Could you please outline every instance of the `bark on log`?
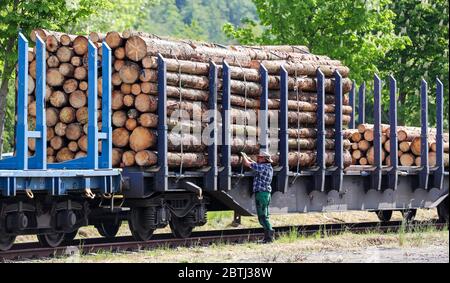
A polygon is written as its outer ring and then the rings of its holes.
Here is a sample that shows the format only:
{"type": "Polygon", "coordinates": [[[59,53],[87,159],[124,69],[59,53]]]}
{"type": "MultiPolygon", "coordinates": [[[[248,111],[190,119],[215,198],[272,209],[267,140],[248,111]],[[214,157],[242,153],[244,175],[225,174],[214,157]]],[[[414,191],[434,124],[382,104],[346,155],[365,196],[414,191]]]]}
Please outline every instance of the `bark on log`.
{"type": "MultiPolygon", "coordinates": [[[[430,147],[432,151],[436,152],[437,150],[437,146],[436,141],[432,141],[434,142],[431,142],[430,147]]],[[[449,144],[448,142],[444,142],[443,145],[443,149],[445,153],[448,153],[449,151],[449,144]]]]}
{"type": "MultiPolygon", "coordinates": [[[[245,99],[245,97],[238,95],[230,95],[230,101],[231,105],[243,107],[247,106],[248,108],[259,109],[260,105],[260,100],[258,99],[249,98],[245,99]]],[[[318,109],[317,103],[306,102],[304,101],[288,100],[288,110],[297,111],[314,112],[318,109]]],[[[268,99],[268,109],[280,109],[280,101],[276,99],[268,99]]],[[[324,109],[325,113],[335,113],[335,105],[331,104],[325,104],[324,109]]],[[[351,114],[352,110],[351,106],[342,105],[342,114],[351,114]]],[[[222,99],[222,96],[219,94],[219,103],[222,99]]]]}
{"type": "MultiPolygon", "coordinates": [[[[315,139],[307,138],[305,139],[289,139],[288,141],[289,149],[293,150],[297,150],[299,145],[301,150],[302,149],[311,150],[316,149],[317,144],[317,140],[315,139]]],[[[325,139],[325,148],[329,150],[331,150],[335,148],[335,143],[334,139],[325,139]]],[[[344,149],[349,149],[350,145],[348,141],[344,140],[343,145],[344,149]]]]}
{"type": "MultiPolygon", "coordinates": [[[[317,136],[317,129],[315,128],[303,128],[303,127],[299,129],[291,129],[293,128],[288,129],[288,134],[289,138],[316,138],[317,136]]],[[[325,137],[328,138],[333,138],[334,136],[334,130],[332,129],[326,129],[325,132],[325,137]]],[[[254,132],[255,132],[256,135],[256,129],[254,132]]]]}
{"type": "MultiPolygon", "coordinates": [[[[181,166],[181,163],[183,163],[183,168],[199,168],[207,165],[207,157],[205,154],[201,153],[176,153],[169,152],[167,155],[168,162],[168,166],[172,168],[181,166]]],[[[153,160],[152,165],[156,164],[156,160],[153,160]]]]}
{"type": "MultiPolygon", "coordinates": [[[[303,101],[313,103],[317,103],[317,93],[315,92],[293,91],[289,91],[288,94],[288,99],[291,100],[298,101],[296,100],[303,101]]],[[[334,94],[326,93],[325,95],[325,99],[324,103],[327,104],[334,104],[335,102],[335,96],[334,94]]],[[[280,99],[280,91],[273,91],[269,90],[269,99],[280,99]]],[[[343,101],[343,105],[349,105],[349,98],[347,94],[342,97],[343,101]]]]}
{"type": "MultiPolygon", "coordinates": [[[[373,124],[359,124],[357,127],[358,131],[362,134],[369,130],[373,130],[374,126],[373,124]]],[[[389,138],[389,136],[386,131],[388,131],[389,127],[389,125],[387,124],[381,124],[381,133],[383,133],[387,135],[389,138]]]]}
{"type": "Polygon", "coordinates": [[[262,61],[261,64],[268,70],[269,74],[274,74],[278,75],[281,69],[281,65],[285,67],[289,75],[294,76],[297,74],[297,76],[305,76],[303,75],[311,76],[315,76],[318,67],[326,77],[331,77],[335,71],[338,71],[344,78],[349,76],[349,68],[344,66],[332,65],[328,65],[315,63],[311,61],[303,62],[285,62],[283,63],[279,61],[262,61]]]}
{"type": "Polygon", "coordinates": [[[206,150],[206,145],[202,142],[201,137],[196,137],[195,135],[189,134],[173,133],[169,133],[168,138],[168,150],[171,151],[175,152],[179,152],[181,151],[181,147],[183,147],[183,152],[202,152],[206,150]]]}

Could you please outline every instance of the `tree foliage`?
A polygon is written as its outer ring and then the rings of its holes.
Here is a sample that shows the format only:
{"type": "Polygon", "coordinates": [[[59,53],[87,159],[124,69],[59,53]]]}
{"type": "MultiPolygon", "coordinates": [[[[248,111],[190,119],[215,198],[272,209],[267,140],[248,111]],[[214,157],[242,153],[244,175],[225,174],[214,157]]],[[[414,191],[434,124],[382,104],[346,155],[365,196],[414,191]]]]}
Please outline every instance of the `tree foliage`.
{"type": "Polygon", "coordinates": [[[251,0],[230,0],[226,1],[220,0],[120,0],[114,2],[100,10],[86,21],[81,23],[74,27],[75,30],[93,30],[106,32],[112,30],[122,31],[128,29],[144,31],[159,35],[170,36],[188,39],[205,40],[224,43],[231,40],[223,33],[222,28],[224,24],[231,23],[236,26],[240,26],[242,19],[248,18],[256,20],[256,10],[251,0]]]}
{"type": "Polygon", "coordinates": [[[87,33],[91,31],[101,32],[105,32],[113,30],[119,31],[128,30],[133,30],[137,28],[140,21],[147,16],[148,13],[152,13],[152,9],[159,0],[115,0],[106,2],[92,13],[88,18],[83,21],[79,21],[75,23],[69,24],[69,28],[71,31],[87,33]]]}
{"type": "Polygon", "coordinates": [[[396,14],[386,7],[392,2],[388,0],[372,1],[330,0],[254,0],[262,26],[266,27],[259,36],[254,36],[251,30],[257,25],[253,23],[243,28],[234,28],[231,24],[225,27],[226,33],[244,43],[308,45],[314,54],[323,54],[342,61],[350,68],[352,77],[358,81],[370,79],[373,73],[380,71],[378,67],[382,61],[386,53],[392,50],[403,49],[410,43],[407,37],[396,35],[393,20],[396,14]],[[374,7],[369,6],[370,2],[376,2],[380,6],[374,7]]]}
{"type": "MultiPolygon", "coordinates": [[[[420,107],[418,91],[421,77],[427,79],[430,85],[435,85],[434,77],[441,77],[448,91],[448,2],[443,0],[430,1],[424,0],[365,0],[253,0],[257,8],[260,22],[248,21],[246,27],[236,28],[231,24],[225,25],[224,30],[231,38],[235,38],[245,44],[299,44],[309,46],[313,53],[326,55],[343,61],[351,70],[351,77],[359,83],[368,80],[370,86],[373,79],[373,74],[378,73],[382,79],[393,73],[399,82],[399,124],[420,125],[420,107]]],[[[430,87],[430,125],[435,125],[435,95],[434,88],[430,87]]],[[[384,121],[388,121],[388,108],[389,98],[385,86],[383,94],[384,121]]],[[[445,123],[448,123],[448,95],[446,95],[445,112],[445,123]]],[[[367,95],[368,104],[366,109],[372,109],[373,99],[371,95],[367,95]]],[[[370,122],[372,115],[370,110],[367,114],[370,122]]],[[[383,81],[387,87],[387,80],[383,81]]]]}
{"type": "Polygon", "coordinates": [[[5,150],[9,150],[12,143],[12,131],[9,129],[11,122],[7,126],[8,133],[4,136],[2,134],[6,115],[8,114],[9,121],[14,121],[11,116],[14,111],[14,92],[11,88],[11,81],[14,77],[13,71],[17,58],[17,40],[19,30],[28,36],[33,29],[38,27],[64,31],[69,25],[79,20],[84,19],[106,3],[106,0],[2,0],[0,3],[0,135],[5,139],[6,143],[5,150]]]}
{"type": "Polygon", "coordinates": [[[399,112],[404,124],[420,125],[420,100],[419,91],[421,77],[427,80],[430,87],[429,114],[430,124],[435,125],[436,116],[435,95],[435,80],[437,76],[444,84],[445,94],[445,123],[448,128],[448,98],[449,54],[448,49],[449,39],[448,35],[449,29],[449,5],[447,0],[422,1],[404,0],[397,0],[390,7],[397,15],[394,20],[396,33],[408,36],[412,44],[403,50],[393,50],[387,54],[381,68],[387,72],[394,74],[398,81],[399,89],[399,112]]]}

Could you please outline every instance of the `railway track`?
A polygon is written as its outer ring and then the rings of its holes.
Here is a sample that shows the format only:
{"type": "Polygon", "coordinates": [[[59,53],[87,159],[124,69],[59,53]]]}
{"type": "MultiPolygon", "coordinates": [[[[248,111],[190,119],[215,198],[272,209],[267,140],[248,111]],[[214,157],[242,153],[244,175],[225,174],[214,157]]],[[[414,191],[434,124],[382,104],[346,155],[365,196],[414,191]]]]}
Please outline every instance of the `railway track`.
{"type": "MultiPolygon", "coordinates": [[[[85,254],[94,253],[102,251],[119,252],[125,252],[162,247],[176,248],[174,247],[206,246],[215,243],[240,243],[248,241],[255,241],[259,239],[263,236],[263,230],[260,228],[247,228],[245,229],[235,229],[223,230],[201,231],[192,233],[191,237],[184,239],[174,238],[171,233],[159,234],[155,234],[152,240],[144,242],[135,241],[132,236],[124,236],[111,239],[103,238],[93,238],[74,240],[69,245],[52,248],[41,247],[38,243],[21,243],[17,244],[10,250],[4,252],[0,252],[0,262],[68,256],[75,254],[85,254]]],[[[424,228],[431,227],[438,229],[443,229],[447,225],[435,221],[413,222],[406,226],[400,221],[382,223],[378,222],[348,223],[292,226],[274,227],[278,235],[295,231],[300,235],[313,235],[318,233],[321,235],[334,235],[344,232],[361,233],[372,232],[376,231],[381,233],[396,232],[403,228],[411,232],[423,230],[424,228]]]]}

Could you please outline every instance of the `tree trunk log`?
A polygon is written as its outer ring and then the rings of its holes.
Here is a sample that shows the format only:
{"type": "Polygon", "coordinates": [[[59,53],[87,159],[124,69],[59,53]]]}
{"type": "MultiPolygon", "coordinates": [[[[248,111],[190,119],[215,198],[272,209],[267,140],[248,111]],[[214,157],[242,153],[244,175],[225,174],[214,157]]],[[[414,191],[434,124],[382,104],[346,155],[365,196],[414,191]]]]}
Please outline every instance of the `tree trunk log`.
{"type": "Polygon", "coordinates": [[[129,138],[130,143],[129,144],[130,148],[137,152],[147,149],[156,145],[157,139],[156,135],[151,131],[148,129],[144,127],[138,127],[133,130],[133,131],[129,138]]]}

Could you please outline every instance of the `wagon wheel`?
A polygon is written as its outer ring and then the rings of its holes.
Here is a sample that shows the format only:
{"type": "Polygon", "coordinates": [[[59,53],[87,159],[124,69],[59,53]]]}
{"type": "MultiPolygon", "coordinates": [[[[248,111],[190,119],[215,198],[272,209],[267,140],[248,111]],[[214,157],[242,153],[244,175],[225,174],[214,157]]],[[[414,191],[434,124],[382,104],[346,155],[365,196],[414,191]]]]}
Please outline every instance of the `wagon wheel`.
{"type": "Polygon", "coordinates": [[[102,221],[95,225],[95,227],[100,235],[106,238],[114,238],[117,234],[122,223],[121,221],[115,222],[117,221],[102,221]]]}
{"type": "Polygon", "coordinates": [[[37,235],[38,240],[42,246],[46,247],[50,247],[54,248],[60,246],[63,242],[65,239],[65,235],[67,234],[60,232],[62,233],[54,233],[37,235]]]}
{"type": "Polygon", "coordinates": [[[445,199],[438,205],[437,210],[439,218],[439,221],[443,223],[449,223],[449,199],[448,197],[445,199]]]}
{"type": "Polygon", "coordinates": [[[374,212],[377,214],[378,218],[381,222],[386,222],[390,221],[391,217],[392,217],[393,211],[391,210],[381,210],[374,212]]]}
{"type": "Polygon", "coordinates": [[[185,222],[184,218],[180,218],[173,215],[172,214],[169,224],[172,232],[175,237],[180,238],[186,238],[190,237],[191,233],[192,233],[193,227],[185,222]]]}
{"type": "Polygon", "coordinates": [[[14,235],[8,235],[2,232],[0,232],[0,251],[5,251],[10,249],[13,245],[16,238],[16,236],[14,235]]]}
{"type": "Polygon", "coordinates": [[[134,238],[139,241],[148,241],[152,236],[155,229],[151,226],[149,222],[147,217],[149,212],[147,208],[132,208],[130,214],[130,218],[128,222],[130,230],[134,238]]]}
{"type": "Polygon", "coordinates": [[[401,212],[403,217],[403,221],[406,223],[410,223],[413,222],[417,213],[417,209],[410,209],[406,210],[402,210],[401,212]]]}

